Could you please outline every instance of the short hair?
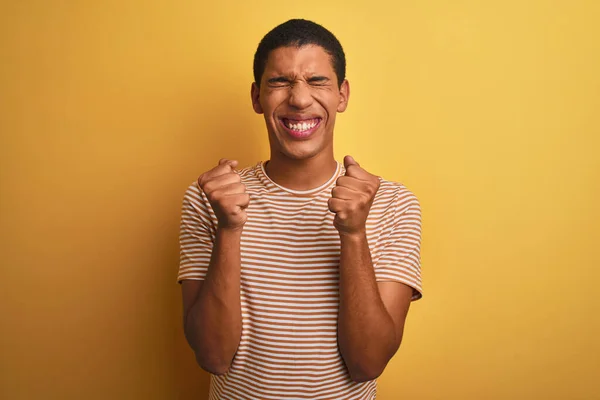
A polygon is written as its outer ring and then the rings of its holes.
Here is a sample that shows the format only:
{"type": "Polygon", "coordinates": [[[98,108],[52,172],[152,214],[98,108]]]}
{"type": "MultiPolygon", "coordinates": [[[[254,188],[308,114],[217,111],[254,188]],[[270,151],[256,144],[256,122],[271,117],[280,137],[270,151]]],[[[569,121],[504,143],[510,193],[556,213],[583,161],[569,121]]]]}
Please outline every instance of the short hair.
{"type": "Polygon", "coordinates": [[[345,55],[341,44],[335,36],[328,30],[322,26],[314,22],[303,19],[291,19],[277,26],[265,35],[259,44],[255,54],[253,68],[255,83],[259,86],[265,69],[268,57],[271,51],[283,47],[294,46],[299,48],[308,45],[316,45],[322,47],[330,56],[333,68],[336,74],[339,87],[345,79],[346,67],[345,55]]]}

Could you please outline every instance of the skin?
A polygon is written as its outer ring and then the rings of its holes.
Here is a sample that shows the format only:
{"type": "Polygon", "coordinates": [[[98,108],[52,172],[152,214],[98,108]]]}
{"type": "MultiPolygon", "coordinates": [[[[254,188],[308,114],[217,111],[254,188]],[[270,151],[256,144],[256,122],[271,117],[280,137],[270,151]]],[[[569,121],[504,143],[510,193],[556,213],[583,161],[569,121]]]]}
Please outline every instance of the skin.
{"type": "MultiPolygon", "coordinates": [[[[330,178],[336,167],[333,151],[333,132],[337,113],[346,110],[350,93],[348,80],[338,83],[329,55],[320,46],[281,47],[270,53],[260,84],[252,83],[251,94],[253,109],[264,117],[269,137],[271,156],[266,168],[268,176],[278,184],[296,190],[306,190],[320,186],[330,178]],[[292,137],[281,122],[285,118],[299,120],[320,118],[319,125],[309,137],[300,139],[292,137]]],[[[372,380],[379,376],[399,347],[412,295],[412,289],[398,282],[376,282],[366,235],[366,221],[379,185],[379,178],[367,172],[350,156],[345,156],[346,175],[338,179],[328,204],[330,211],[335,213],[334,224],[340,235],[341,244],[338,331],[338,345],[351,378],[357,382],[372,380]]],[[[240,272],[240,237],[247,218],[245,210],[249,202],[244,186],[235,171],[238,162],[222,159],[218,166],[200,176],[199,185],[205,192],[218,218],[217,238],[205,281],[184,281],[182,285],[186,336],[200,365],[209,372],[219,375],[227,372],[239,344],[241,333],[240,272]]]]}
{"type": "Polygon", "coordinates": [[[340,302],[338,318],[338,343],[340,351],[352,379],[357,382],[367,381],[377,378],[400,346],[405,322],[412,296],[412,289],[404,284],[393,282],[377,282],[368,245],[366,231],[366,220],[379,186],[379,178],[367,172],[350,156],[346,156],[344,162],[346,169],[345,176],[338,178],[329,201],[329,210],[335,213],[334,224],[340,235],[341,244],[340,267],[340,302]]]}
{"type": "Polygon", "coordinates": [[[241,233],[247,218],[246,209],[250,200],[245,187],[235,169],[237,161],[222,159],[217,166],[199,177],[198,184],[206,195],[218,219],[217,233],[209,267],[204,281],[185,280],[182,284],[184,315],[184,332],[189,343],[195,353],[198,364],[208,372],[218,375],[226,373],[230,366],[240,341],[242,328],[240,289],[241,261],[240,245],[241,233]]]}
{"type": "Polygon", "coordinates": [[[294,190],[300,190],[314,188],[327,181],[337,168],[333,152],[333,133],[337,113],[346,111],[350,90],[346,79],[339,85],[328,54],[320,46],[305,46],[300,48],[294,47],[282,47],[271,52],[267,61],[260,86],[253,83],[251,89],[252,104],[256,113],[263,114],[269,137],[271,156],[266,168],[269,177],[279,184],[294,190]],[[296,140],[290,136],[279,121],[285,117],[296,119],[322,118],[319,127],[307,140],[296,140]]]}

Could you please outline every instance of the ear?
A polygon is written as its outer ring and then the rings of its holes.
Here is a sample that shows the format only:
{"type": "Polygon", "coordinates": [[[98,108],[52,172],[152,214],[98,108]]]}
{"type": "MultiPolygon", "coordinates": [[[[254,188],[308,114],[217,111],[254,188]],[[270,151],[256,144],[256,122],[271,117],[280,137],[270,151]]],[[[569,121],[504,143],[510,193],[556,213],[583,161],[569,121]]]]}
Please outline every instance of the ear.
{"type": "Polygon", "coordinates": [[[251,86],[251,95],[252,103],[254,111],[258,114],[263,114],[263,110],[261,105],[260,104],[259,100],[260,94],[260,90],[256,83],[254,81],[251,86]]]}
{"type": "Polygon", "coordinates": [[[348,80],[344,79],[341,86],[340,87],[340,100],[337,108],[337,112],[343,112],[347,109],[350,93],[350,89],[348,80]]]}

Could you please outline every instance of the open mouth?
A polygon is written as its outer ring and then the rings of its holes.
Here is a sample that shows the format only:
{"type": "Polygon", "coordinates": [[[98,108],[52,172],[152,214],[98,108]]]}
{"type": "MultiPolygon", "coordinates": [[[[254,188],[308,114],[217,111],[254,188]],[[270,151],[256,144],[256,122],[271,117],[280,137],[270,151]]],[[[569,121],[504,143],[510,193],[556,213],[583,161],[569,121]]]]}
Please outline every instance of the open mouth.
{"type": "Polygon", "coordinates": [[[280,119],[281,123],[290,135],[296,138],[305,138],[309,136],[317,129],[321,122],[322,118],[316,117],[318,118],[304,119],[300,120],[296,119],[292,119],[284,118],[280,119]]]}

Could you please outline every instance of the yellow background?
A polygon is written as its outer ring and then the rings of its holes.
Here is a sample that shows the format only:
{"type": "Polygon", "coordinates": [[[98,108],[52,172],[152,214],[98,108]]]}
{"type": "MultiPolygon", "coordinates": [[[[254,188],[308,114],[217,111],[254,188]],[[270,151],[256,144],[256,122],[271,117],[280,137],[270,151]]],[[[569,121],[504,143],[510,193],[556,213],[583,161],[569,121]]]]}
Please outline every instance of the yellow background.
{"type": "Polygon", "coordinates": [[[253,113],[249,95],[252,59],[258,41],[273,26],[293,16],[313,19],[334,31],[346,49],[352,93],[348,111],[337,120],[336,155],[353,154],[369,171],[406,184],[421,200],[424,216],[423,268],[426,296],[412,307],[403,346],[380,380],[379,399],[600,399],[600,356],[599,285],[600,271],[600,1],[364,1],[232,2],[111,0],[107,1],[21,1],[2,1],[0,8],[0,113],[1,149],[0,399],[204,399],[208,377],[198,369],[182,335],[179,286],[175,282],[178,259],[177,237],[180,202],[186,186],[223,156],[237,158],[245,166],[269,156],[262,118],[253,113]]]}

